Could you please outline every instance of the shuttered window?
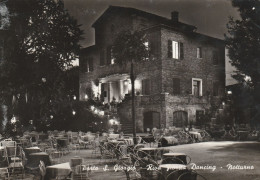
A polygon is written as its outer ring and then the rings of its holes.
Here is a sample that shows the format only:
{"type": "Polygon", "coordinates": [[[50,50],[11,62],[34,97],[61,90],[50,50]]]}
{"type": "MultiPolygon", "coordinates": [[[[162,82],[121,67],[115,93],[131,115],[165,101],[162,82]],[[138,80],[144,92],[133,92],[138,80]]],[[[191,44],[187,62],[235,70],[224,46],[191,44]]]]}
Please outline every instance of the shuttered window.
{"type": "Polygon", "coordinates": [[[202,58],[202,49],[203,48],[199,47],[197,49],[197,58],[202,58]]]}
{"type": "Polygon", "coordinates": [[[89,58],[88,61],[89,72],[92,72],[94,69],[93,62],[93,58],[89,58]]]}
{"type": "Polygon", "coordinates": [[[180,79],[178,78],[173,78],[173,94],[180,94],[180,79]]]}
{"type": "Polygon", "coordinates": [[[168,58],[180,59],[184,59],[184,52],[183,43],[175,41],[169,40],[168,41],[168,58]]]}
{"type": "Polygon", "coordinates": [[[218,52],[217,51],[213,51],[212,60],[213,58],[213,65],[217,65],[219,60],[217,59],[219,59],[218,52]]]}
{"type": "Polygon", "coordinates": [[[112,46],[108,46],[107,49],[106,53],[107,53],[106,59],[107,61],[107,65],[114,64],[115,62],[115,60],[113,56],[112,46]]]}

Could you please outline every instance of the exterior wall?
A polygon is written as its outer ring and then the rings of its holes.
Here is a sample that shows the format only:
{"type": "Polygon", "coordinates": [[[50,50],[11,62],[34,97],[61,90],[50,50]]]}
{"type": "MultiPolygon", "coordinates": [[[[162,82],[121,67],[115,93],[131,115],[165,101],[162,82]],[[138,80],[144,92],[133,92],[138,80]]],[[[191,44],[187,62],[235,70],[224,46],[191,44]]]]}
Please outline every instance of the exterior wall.
{"type": "MultiPolygon", "coordinates": [[[[121,66],[118,64],[112,64],[108,65],[100,66],[100,56],[101,50],[106,48],[100,48],[96,45],[96,49],[92,49],[82,53],[80,60],[80,66],[82,70],[83,66],[85,60],[90,57],[93,58],[93,63],[94,71],[90,72],[83,72],[81,71],[80,76],[80,100],[85,100],[85,94],[88,87],[93,87],[93,82],[99,82],[99,80],[103,78],[107,78],[111,77],[111,81],[116,80],[111,76],[116,75],[118,76],[123,75],[129,78],[130,70],[130,63],[125,66],[121,66]]],[[[159,58],[160,54],[160,31],[156,31],[148,32],[147,39],[154,44],[154,50],[151,55],[150,60],[136,63],[134,69],[135,67],[135,72],[137,76],[137,81],[140,81],[144,79],[151,79],[151,94],[161,93],[161,62],[159,58]]],[[[108,46],[112,44],[107,44],[108,46]]]]}
{"type": "MultiPolygon", "coordinates": [[[[161,127],[166,127],[173,126],[173,113],[177,111],[185,111],[188,115],[188,121],[194,123],[196,120],[196,110],[203,110],[211,106],[214,82],[219,82],[219,96],[214,98],[219,100],[221,96],[224,96],[225,80],[225,52],[224,45],[213,39],[205,36],[196,36],[196,33],[182,33],[166,27],[158,27],[147,30],[147,39],[153,50],[151,53],[149,61],[141,62],[135,64],[135,71],[139,82],[144,79],[151,79],[151,95],[136,95],[136,110],[137,132],[143,132],[144,128],[143,123],[144,117],[144,113],[151,111],[160,113],[161,127]],[[168,40],[178,41],[183,43],[184,53],[184,59],[180,60],[168,58],[168,40]],[[197,78],[202,79],[202,97],[196,97],[192,95],[192,78],[197,78]],[[173,95],[173,78],[180,78],[180,95],[173,95]],[[213,51],[219,51],[219,61],[218,65],[213,65],[213,51]],[[197,47],[202,47],[203,58],[197,59],[197,47]]],[[[129,78],[130,64],[123,66],[115,64],[100,66],[100,52],[103,51],[106,57],[106,48],[112,44],[116,34],[125,29],[144,29],[160,23],[153,20],[134,15],[130,16],[123,13],[119,15],[110,14],[103,22],[95,25],[96,35],[96,43],[95,48],[89,49],[85,51],[80,59],[80,66],[87,57],[93,57],[94,72],[81,72],[80,77],[80,100],[84,100],[86,89],[90,87],[93,89],[99,84],[101,79],[106,79],[109,81],[117,81],[121,79],[129,78]],[[113,25],[115,27],[113,31],[110,30],[113,25]]],[[[130,98],[125,98],[118,109],[118,113],[121,121],[131,123],[131,103],[130,98]]]]}
{"type": "Polygon", "coordinates": [[[202,79],[203,84],[202,95],[205,95],[209,93],[212,94],[213,90],[213,81],[219,81],[220,83],[219,95],[223,96],[225,92],[225,66],[224,47],[219,47],[216,45],[209,43],[202,43],[197,40],[184,35],[180,33],[165,29],[162,29],[161,36],[162,72],[162,76],[163,92],[166,92],[172,94],[172,78],[174,77],[182,79],[180,83],[181,89],[181,94],[186,95],[192,94],[192,78],[198,78],[202,79]],[[184,51],[184,59],[180,60],[169,58],[167,57],[168,45],[168,40],[174,40],[183,43],[184,51]],[[221,56],[220,59],[220,63],[217,65],[213,65],[212,54],[213,50],[219,50],[221,56]],[[196,56],[196,47],[202,47],[203,55],[202,59],[198,59],[196,56]]]}

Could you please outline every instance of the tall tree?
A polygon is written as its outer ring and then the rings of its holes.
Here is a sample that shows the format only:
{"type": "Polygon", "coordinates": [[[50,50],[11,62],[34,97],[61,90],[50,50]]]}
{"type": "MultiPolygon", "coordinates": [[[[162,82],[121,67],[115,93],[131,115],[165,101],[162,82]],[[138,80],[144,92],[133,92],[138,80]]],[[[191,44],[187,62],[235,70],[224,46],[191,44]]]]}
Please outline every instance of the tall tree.
{"type": "Polygon", "coordinates": [[[260,39],[260,4],[259,0],[231,0],[234,7],[238,8],[240,13],[241,19],[237,20],[230,18],[230,20],[227,27],[228,27],[229,36],[226,36],[227,48],[228,48],[229,56],[231,60],[231,64],[236,67],[237,71],[233,77],[241,82],[247,81],[248,85],[252,88],[254,97],[256,101],[260,102],[260,39]]]}
{"type": "Polygon", "coordinates": [[[72,62],[78,58],[80,47],[78,43],[81,38],[82,33],[76,20],[71,17],[65,8],[62,0],[8,0],[6,4],[10,14],[9,37],[6,46],[5,61],[2,62],[0,68],[0,81],[1,99],[4,104],[8,105],[10,113],[19,116],[21,121],[27,124],[30,119],[35,120],[39,126],[46,127],[43,122],[47,122],[55,108],[59,107],[58,104],[62,103],[64,99],[68,98],[66,88],[66,70],[72,66],[72,62]]]}
{"type": "Polygon", "coordinates": [[[147,59],[149,52],[146,45],[145,44],[146,40],[145,35],[143,32],[135,31],[121,31],[123,32],[119,33],[114,42],[112,50],[115,61],[115,63],[126,66],[130,64],[130,72],[131,88],[132,110],[133,135],[135,144],[137,143],[136,136],[136,129],[135,110],[135,85],[136,75],[134,67],[135,67],[135,64],[141,61],[147,60],[147,59]]]}

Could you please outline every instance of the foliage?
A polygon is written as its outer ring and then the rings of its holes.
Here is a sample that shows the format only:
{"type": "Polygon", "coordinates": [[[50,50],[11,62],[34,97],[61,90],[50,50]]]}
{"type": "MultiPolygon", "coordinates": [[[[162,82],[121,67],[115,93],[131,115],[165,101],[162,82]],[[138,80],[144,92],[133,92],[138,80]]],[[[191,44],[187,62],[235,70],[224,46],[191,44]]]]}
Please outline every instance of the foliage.
{"type": "Polygon", "coordinates": [[[127,64],[127,63],[132,61],[136,62],[144,60],[146,60],[149,54],[149,52],[146,46],[145,47],[146,38],[144,33],[139,31],[136,31],[132,32],[128,30],[119,33],[115,40],[113,44],[113,56],[115,60],[115,63],[122,64],[127,64]]]}
{"type": "Polygon", "coordinates": [[[144,60],[148,60],[149,51],[149,47],[146,47],[145,42],[146,42],[145,35],[143,32],[137,31],[123,31],[118,34],[118,35],[115,40],[113,45],[112,52],[116,63],[127,66],[126,65],[130,63],[131,63],[130,76],[131,83],[132,105],[132,111],[133,131],[134,143],[136,144],[137,143],[136,138],[136,131],[135,112],[135,87],[134,87],[136,76],[134,69],[135,62],[139,62],[144,60]]]}
{"type": "Polygon", "coordinates": [[[256,101],[260,101],[259,97],[260,89],[259,90],[260,82],[260,29],[260,4],[259,0],[233,0],[232,3],[234,7],[238,8],[242,19],[235,20],[231,17],[228,24],[228,28],[229,36],[226,36],[227,47],[229,51],[229,56],[231,60],[231,64],[236,67],[237,71],[234,77],[241,82],[247,81],[248,85],[253,89],[255,98],[257,98],[256,101]],[[249,76],[251,78],[245,78],[249,76]]]}
{"type": "Polygon", "coordinates": [[[50,121],[50,117],[53,113],[62,112],[63,104],[66,101],[70,101],[71,97],[77,90],[75,84],[78,80],[74,73],[72,77],[68,70],[72,65],[72,61],[78,58],[80,47],[78,43],[81,38],[82,33],[76,20],[69,15],[68,11],[64,9],[64,5],[62,0],[23,0],[19,1],[15,0],[9,0],[6,4],[10,14],[9,38],[5,46],[5,61],[1,62],[0,69],[0,82],[1,102],[8,106],[9,118],[13,115],[18,116],[22,124],[28,125],[29,120],[33,119],[37,128],[41,129],[46,128],[50,121]]]}

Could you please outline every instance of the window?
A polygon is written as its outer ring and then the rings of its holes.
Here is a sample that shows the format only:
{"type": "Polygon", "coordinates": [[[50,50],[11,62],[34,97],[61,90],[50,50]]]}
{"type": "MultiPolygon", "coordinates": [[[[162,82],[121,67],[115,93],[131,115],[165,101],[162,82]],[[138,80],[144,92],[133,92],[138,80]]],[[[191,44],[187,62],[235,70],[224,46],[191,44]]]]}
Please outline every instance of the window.
{"type": "Polygon", "coordinates": [[[149,55],[144,58],[145,60],[149,60],[150,53],[149,51],[151,50],[149,49],[150,47],[149,48],[150,45],[148,41],[146,41],[145,43],[144,41],[144,45],[147,52],[148,50],[149,53],[146,55],[149,55]]]}
{"type": "Polygon", "coordinates": [[[203,48],[199,47],[197,49],[197,58],[202,58],[202,49],[203,48]]]}
{"type": "Polygon", "coordinates": [[[101,50],[100,55],[100,66],[104,66],[105,64],[105,59],[104,50],[101,50]]]}
{"type": "Polygon", "coordinates": [[[85,66],[83,68],[84,72],[90,72],[94,70],[93,63],[93,58],[87,58],[85,62],[83,62],[83,66],[85,66]]]}
{"type": "Polygon", "coordinates": [[[180,79],[178,78],[173,78],[173,94],[180,94],[180,79]]]}
{"type": "Polygon", "coordinates": [[[142,94],[145,95],[150,95],[151,93],[151,86],[150,79],[146,79],[142,80],[142,94]]]}
{"type": "Polygon", "coordinates": [[[212,57],[213,61],[213,65],[217,65],[219,60],[217,59],[219,59],[218,54],[218,52],[217,51],[213,51],[212,57]]]}
{"type": "Polygon", "coordinates": [[[202,79],[194,78],[192,78],[192,95],[196,96],[197,97],[202,96],[202,79]]]}
{"type": "Polygon", "coordinates": [[[213,82],[213,96],[218,96],[219,94],[219,83],[217,82],[213,82]]]}
{"type": "Polygon", "coordinates": [[[168,43],[168,57],[171,58],[178,59],[182,59],[184,58],[183,43],[175,41],[173,41],[169,40],[168,43]]]}
{"type": "Polygon", "coordinates": [[[112,46],[108,46],[110,47],[107,47],[107,65],[114,64],[115,64],[115,60],[113,56],[112,46]]]}

